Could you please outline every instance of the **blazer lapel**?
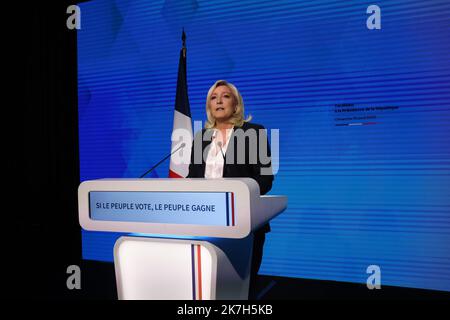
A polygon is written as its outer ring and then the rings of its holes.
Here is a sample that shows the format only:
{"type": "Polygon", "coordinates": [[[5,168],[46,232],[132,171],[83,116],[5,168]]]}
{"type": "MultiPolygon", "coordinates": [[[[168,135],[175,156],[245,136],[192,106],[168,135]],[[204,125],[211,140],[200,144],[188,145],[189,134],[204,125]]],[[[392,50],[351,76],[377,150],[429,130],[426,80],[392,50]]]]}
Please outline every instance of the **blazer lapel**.
{"type": "MultiPolygon", "coordinates": [[[[230,141],[232,141],[233,138],[234,140],[235,134],[237,129],[242,129],[242,128],[235,126],[233,128],[233,132],[229,139],[227,149],[225,153],[225,156],[223,170],[223,177],[226,177],[228,172],[229,172],[229,170],[228,168],[233,164],[227,164],[226,160],[229,153],[228,151],[230,150],[230,141]]],[[[234,151],[234,158],[236,158],[236,147],[233,139],[233,143],[231,145],[233,147],[234,151]]]]}
{"type": "MultiPolygon", "coordinates": [[[[202,157],[201,170],[200,168],[201,177],[204,177],[205,175],[206,163],[206,159],[207,158],[203,159],[203,154],[206,154],[207,157],[207,152],[204,151],[208,148],[212,141],[210,140],[206,140],[206,141],[202,139],[202,153],[203,151],[202,157]]],[[[207,129],[202,133],[205,134],[207,129]]]]}

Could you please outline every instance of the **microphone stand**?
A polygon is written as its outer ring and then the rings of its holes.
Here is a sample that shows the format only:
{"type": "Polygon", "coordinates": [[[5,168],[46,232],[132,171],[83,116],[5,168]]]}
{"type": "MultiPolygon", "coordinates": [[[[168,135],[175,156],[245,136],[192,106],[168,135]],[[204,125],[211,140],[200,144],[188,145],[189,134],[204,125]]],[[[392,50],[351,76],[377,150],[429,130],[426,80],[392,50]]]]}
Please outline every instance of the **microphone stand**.
{"type": "Polygon", "coordinates": [[[152,170],[158,166],[164,161],[168,158],[173,154],[182,148],[183,148],[187,145],[184,143],[182,143],[176,150],[172,152],[164,158],[161,160],[155,165],[139,177],[140,178],[142,178],[152,171],[152,170]]]}

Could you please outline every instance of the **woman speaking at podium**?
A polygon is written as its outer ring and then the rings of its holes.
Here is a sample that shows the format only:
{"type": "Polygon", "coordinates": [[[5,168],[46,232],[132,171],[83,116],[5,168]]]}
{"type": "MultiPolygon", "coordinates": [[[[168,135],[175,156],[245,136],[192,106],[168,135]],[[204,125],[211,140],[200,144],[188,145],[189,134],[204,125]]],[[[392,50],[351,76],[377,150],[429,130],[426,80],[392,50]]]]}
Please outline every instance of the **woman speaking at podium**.
{"type": "MultiPolygon", "coordinates": [[[[251,117],[244,119],[244,106],[242,96],[234,85],[224,80],[217,80],[208,92],[206,102],[207,121],[204,130],[195,136],[191,154],[191,161],[187,178],[201,178],[246,177],[253,178],[258,183],[261,195],[266,194],[271,188],[274,177],[271,168],[270,149],[264,127],[258,124],[250,123],[251,117]]],[[[265,233],[270,232],[270,226],[267,224],[254,232],[254,239],[252,263],[250,278],[250,298],[255,298],[255,286],[256,276],[262,261],[263,247],[265,240],[265,233]]]]}

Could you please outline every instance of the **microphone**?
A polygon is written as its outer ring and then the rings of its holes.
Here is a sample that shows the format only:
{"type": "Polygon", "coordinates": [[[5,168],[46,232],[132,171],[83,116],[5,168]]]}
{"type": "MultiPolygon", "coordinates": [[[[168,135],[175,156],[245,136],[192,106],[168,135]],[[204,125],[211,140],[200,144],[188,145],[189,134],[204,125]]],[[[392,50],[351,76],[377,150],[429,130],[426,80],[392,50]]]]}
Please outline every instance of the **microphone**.
{"type": "Polygon", "coordinates": [[[168,158],[173,154],[179,150],[185,147],[186,145],[187,144],[183,142],[179,147],[169,154],[146,172],[139,177],[140,178],[142,178],[152,171],[168,158]]]}
{"type": "Polygon", "coordinates": [[[225,177],[227,176],[229,169],[226,163],[226,159],[224,154],[223,152],[222,145],[222,141],[218,141],[217,144],[220,149],[222,155],[224,160],[223,171],[223,175],[221,176],[225,177]]]}

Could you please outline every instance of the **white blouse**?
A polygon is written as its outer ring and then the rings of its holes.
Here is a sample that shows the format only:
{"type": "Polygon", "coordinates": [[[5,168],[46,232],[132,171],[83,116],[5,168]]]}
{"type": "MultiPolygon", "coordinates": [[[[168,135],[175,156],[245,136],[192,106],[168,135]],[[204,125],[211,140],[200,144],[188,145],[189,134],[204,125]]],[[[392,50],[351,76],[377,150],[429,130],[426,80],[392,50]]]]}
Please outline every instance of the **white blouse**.
{"type": "Polygon", "coordinates": [[[210,179],[219,178],[223,178],[223,170],[225,159],[224,160],[229,141],[231,136],[232,136],[234,129],[226,129],[226,144],[221,146],[220,140],[216,138],[217,134],[219,131],[215,128],[212,138],[205,165],[205,178],[212,178],[210,179]]]}

